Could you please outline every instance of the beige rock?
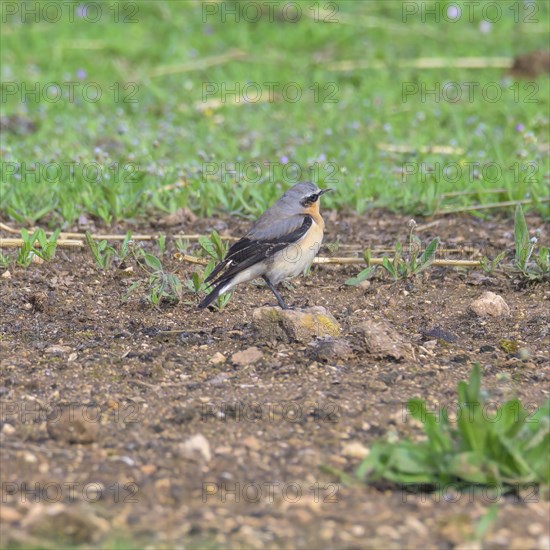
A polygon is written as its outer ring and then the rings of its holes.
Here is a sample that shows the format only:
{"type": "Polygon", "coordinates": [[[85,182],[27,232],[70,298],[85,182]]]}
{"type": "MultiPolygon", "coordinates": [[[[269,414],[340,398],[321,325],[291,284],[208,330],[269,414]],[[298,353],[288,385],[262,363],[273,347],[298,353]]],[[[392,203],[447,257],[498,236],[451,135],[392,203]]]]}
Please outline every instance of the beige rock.
{"type": "Polygon", "coordinates": [[[141,465],[141,470],[144,474],[149,475],[150,475],[154,474],[157,470],[157,466],[154,464],[146,464],[142,466],[141,465]]]}
{"type": "Polygon", "coordinates": [[[108,521],[97,516],[92,510],[87,507],[73,504],[69,506],[59,503],[44,505],[40,503],[35,505],[24,519],[21,526],[34,536],[42,537],[46,540],[55,540],[63,544],[76,545],[96,542],[109,530],[110,526],[108,521]]]}
{"type": "Polygon", "coordinates": [[[48,354],[58,356],[64,355],[69,353],[72,351],[70,347],[66,346],[58,345],[52,345],[45,350],[45,353],[48,354]]]}
{"type": "Polygon", "coordinates": [[[369,449],[359,442],[355,441],[353,442],[345,443],[342,448],[342,455],[351,458],[357,458],[361,459],[366,457],[370,453],[369,449]]]}
{"type": "Polygon", "coordinates": [[[13,523],[21,520],[22,516],[20,512],[13,508],[8,507],[5,503],[0,508],[0,523],[13,523]]]}
{"type": "Polygon", "coordinates": [[[226,358],[222,353],[218,352],[214,354],[210,360],[210,363],[214,365],[218,365],[224,363],[226,359],[226,358]]]}
{"type": "Polygon", "coordinates": [[[246,447],[251,450],[257,451],[261,449],[262,448],[262,444],[261,443],[256,437],[252,436],[247,436],[249,437],[245,437],[242,441],[242,444],[246,447]]]}
{"type": "Polygon", "coordinates": [[[545,529],[544,525],[536,523],[535,523],[528,525],[527,529],[529,534],[535,536],[540,535],[544,533],[545,529]]]}
{"type": "Polygon", "coordinates": [[[454,545],[455,550],[482,550],[483,547],[480,541],[468,541],[457,544],[455,547],[454,545]]]}
{"type": "Polygon", "coordinates": [[[376,535],[383,538],[389,538],[395,540],[399,540],[400,536],[396,526],[383,524],[376,528],[376,535]]]}
{"type": "Polygon", "coordinates": [[[531,538],[526,537],[522,536],[513,537],[510,542],[508,548],[527,549],[534,549],[538,550],[539,547],[536,546],[536,541],[531,538]]]}
{"type": "Polygon", "coordinates": [[[468,308],[479,316],[486,316],[499,317],[508,316],[510,313],[510,308],[500,295],[488,291],[483,293],[480,297],[471,303],[468,308]]]}
{"type": "Polygon", "coordinates": [[[350,358],[353,354],[353,350],[349,342],[344,339],[325,338],[317,341],[312,345],[312,355],[314,359],[318,361],[333,362],[339,360],[345,360],[350,358]]]}
{"type": "Polygon", "coordinates": [[[30,464],[35,464],[38,462],[38,458],[35,455],[28,451],[25,451],[22,456],[24,462],[26,462],[30,464]]]}
{"type": "Polygon", "coordinates": [[[211,460],[211,451],[209,441],[201,434],[196,434],[179,445],[180,456],[192,460],[196,459],[197,455],[201,455],[207,463],[211,460]]]}
{"type": "Polygon", "coordinates": [[[307,309],[285,310],[278,307],[261,307],[254,310],[253,319],[255,329],[259,338],[267,340],[280,339],[288,341],[297,341],[303,343],[307,343],[316,338],[329,336],[336,338],[341,335],[341,327],[331,313],[321,306],[316,306],[307,309]]]}
{"type": "Polygon", "coordinates": [[[164,216],[159,219],[156,224],[159,226],[170,227],[186,223],[193,223],[197,221],[197,217],[190,209],[186,208],[180,208],[175,212],[164,216]]]}
{"type": "Polygon", "coordinates": [[[397,360],[409,359],[414,357],[413,349],[410,343],[404,341],[403,337],[393,327],[390,323],[383,321],[376,321],[368,320],[361,323],[357,326],[357,331],[362,335],[366,349],[369,353],[378,357],[390,357],[397,360]]]}
{"type": "Polygon", "coordinates": [[[14,426],[8,423],[7,423],[5,424],[4,424],[1,431],[5,434],[7,435],[11,435],[15,433],[17,431],[16,430],[14,426]]]}
{"type": "Polygon", "coordinates": [[[32,252],[31,251],[32,262],[38,264],[42,264],[44,263],[44,259],[43,259],[37,255],[32,252]]]}
{"type": "Polygon", "coordinates": [[[254,346],[246,349],[242,351],[234,353],[231,358],[233,363],[238,366],[243,366],[252,365],[258,362],[263,358],[263,354],[261,350],[254,346]]]}
{"type": "Polygon", "coordinates": [[[48,418],[47,425],[47,430],[50,437],[55,440],[70,443],[78,443],[80,444],[91,443],[97,440],[99,431],[99,419],[95,410],[90,410],[86,407],[74,406],[67,406],[55,411],[55,414],[51,414],[48,418]]]}

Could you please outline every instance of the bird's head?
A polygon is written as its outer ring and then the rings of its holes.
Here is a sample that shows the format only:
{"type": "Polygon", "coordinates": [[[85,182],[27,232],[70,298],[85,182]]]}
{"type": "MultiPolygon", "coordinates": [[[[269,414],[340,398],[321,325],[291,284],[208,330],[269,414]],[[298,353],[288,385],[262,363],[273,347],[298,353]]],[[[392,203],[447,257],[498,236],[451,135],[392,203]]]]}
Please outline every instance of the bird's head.
{"type": "Polygon", "coordinates": [[[287,206],[297,213],[309,213],[314,209],[318,212],[320,197],[325,193],[333,190],[330,188],[320,189],[314,184],[310,182],[302,182],[295,185],[291,189],[287,190],[281,199],[287,206]]]}

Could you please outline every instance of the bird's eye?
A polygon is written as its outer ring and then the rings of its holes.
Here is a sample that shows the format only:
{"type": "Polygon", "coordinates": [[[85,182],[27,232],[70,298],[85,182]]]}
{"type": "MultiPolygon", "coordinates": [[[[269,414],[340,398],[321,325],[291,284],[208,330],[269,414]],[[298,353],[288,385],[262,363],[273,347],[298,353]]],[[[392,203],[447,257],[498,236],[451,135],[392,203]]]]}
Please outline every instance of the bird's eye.
{"type": "Polygon", "coordinates": [[[312,204],[316,202],[319,197],[319,195],[317,194],[313,194],[306,197],[302,200],[302,204],[303,206],[307,206],[312,204]]]}

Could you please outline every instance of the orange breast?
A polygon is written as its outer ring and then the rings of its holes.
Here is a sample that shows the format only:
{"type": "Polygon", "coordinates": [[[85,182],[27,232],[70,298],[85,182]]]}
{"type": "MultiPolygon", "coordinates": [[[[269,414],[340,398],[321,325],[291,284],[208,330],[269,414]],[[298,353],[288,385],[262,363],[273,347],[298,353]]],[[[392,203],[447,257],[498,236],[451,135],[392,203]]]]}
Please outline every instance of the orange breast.
{"type": "Polygon", "coordinates": [[[320,213],[319,206],[319,201],[317,201],[304,209],[304,213],[305,213],[311,216],[315,222],[321,229],[321,234],[324,230],[325,224],[323,219],[320,213]]]}
{"type": "MultiPolygon", "coordinates": [[[[324,234],[322,226],[316,222],[312,226],[303,238],[299,242],[300,247],[304,252],[308,251],[312,251],[311,260],[318,253],[322,243],[324,234]]],[[[318,217],[322,220],[320,216],[318,217]]]]}

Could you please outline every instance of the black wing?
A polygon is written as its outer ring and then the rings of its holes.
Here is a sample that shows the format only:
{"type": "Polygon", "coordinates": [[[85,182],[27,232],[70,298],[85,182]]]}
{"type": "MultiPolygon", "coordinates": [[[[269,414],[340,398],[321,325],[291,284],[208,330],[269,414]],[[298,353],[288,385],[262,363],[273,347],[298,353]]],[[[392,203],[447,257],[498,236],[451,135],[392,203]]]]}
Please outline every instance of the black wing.
{"type": "Polygon", "coordinates": [[[223,261],[219,263],[205,281],[211,285],[228,281],[237,274],[251,266],[270,257],[290,244],[296,242],[305,235],[312,225],[313,221],[310,216],[305,216],[302,225],[293,231],[287,234],[276,238],[264,240],[257,240],[245,237],[241,239],[232,245],[223,261]],[[227,266],[227,270],[215,281],[215,277],[227,266]]]}

